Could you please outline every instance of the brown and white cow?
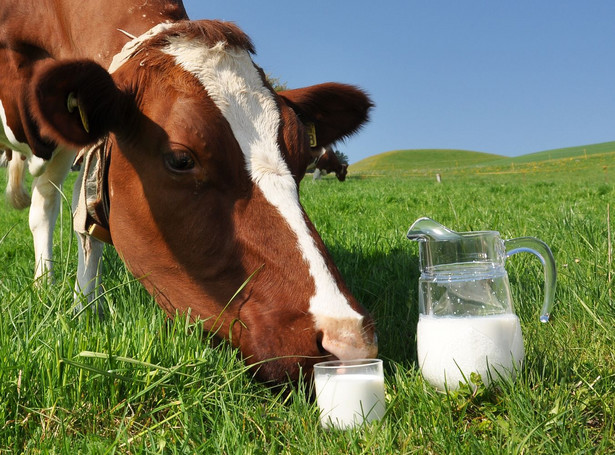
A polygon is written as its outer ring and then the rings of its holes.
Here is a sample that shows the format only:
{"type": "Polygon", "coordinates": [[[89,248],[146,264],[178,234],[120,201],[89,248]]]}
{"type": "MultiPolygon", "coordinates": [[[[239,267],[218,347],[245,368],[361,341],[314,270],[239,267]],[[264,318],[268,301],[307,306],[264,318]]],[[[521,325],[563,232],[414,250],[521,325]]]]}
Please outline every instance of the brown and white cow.
{"type": "Polygon", "coordinates": [[[320,180],[322,173],[326,174],[330,172],[334,172],[338,180],[341,182],[345,181],[347,175],[348,165],[340,161],[330,144],[329,146],[316,148],[316,153],[312,149],[312,155],[317,154],[313,164],[314,171],[313,176],[313,180],[320,180]]]}
{"type": "MultiPolygon", "coordinates": [[[[350,293],[298,199],[298,185],[311,158],[306,124],[313,123],[320,145],[351,135],[366,121],[371,102],[363,92],[352,86],[330,83],[275,94],[251,58],[254,49],[248,37],[233,24],[215,21],[189,21],[181,1],[150,1],[4,0],[0,6],[0,148],[14,150],[8,173],[21,177],[24,166],[17,154],[27,157],[34,180],[29,222],[34,237],[37,277],[45,276],[51,268],[52,234],[61,199],[55,187],[63,182],[78,149],[95,144],[98,161],[105,162],[103,181],[94,193],[103,195],[109,208],[94,220],[108,230],[119,255],[170,316],[187,312],[239,348],[249,364],[257,365],[260,379],[277,381],[298,376],[300,370],[309,371],[314,362],[333,357],[344,359],[375,356],[377,352],[373,320],[350,293]],[[231,302],[233,295],[251,275],[249,282],[231,302]]],[[[77,290],[93,293],[103,243],[80,234],[77,290]]],[[[19,177],[10,188],[24,206],[23,186],[19,177]]],[[[84,194],[76,185],[74,202],[77,207],[84,194]]]]}

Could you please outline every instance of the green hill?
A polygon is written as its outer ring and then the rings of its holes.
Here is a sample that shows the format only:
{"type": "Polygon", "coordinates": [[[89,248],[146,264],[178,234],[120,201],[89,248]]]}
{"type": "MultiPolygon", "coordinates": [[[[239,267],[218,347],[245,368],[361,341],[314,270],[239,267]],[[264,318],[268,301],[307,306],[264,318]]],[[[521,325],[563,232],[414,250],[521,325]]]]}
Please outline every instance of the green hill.
{"type": "Polygon", "coordinates": [[[352,165],[352,172],[389,171],[393,170],[402,171],[419,171],[445,169],[453,167],[460,167],[473,166],[494,161],[505,158],[503,156],[478,152],[459,150],[427,149],[421,150],[400,150],[387,152],[366,158],[352,165]]]}
{"type": "Polygon", "coordinates": [[[386,174],[392,172],[410,175],[432,175],[436,173],[456,174],[461,173],[493,174],[508,173],[532,173],[568,171],[576,169],[580,170],[587,167],[598,167],[605,169],[615,163],[615,141],[610,142],[549,150],[515,157],[511,157],[472,151],[431,149],[390,151],[369,157],[351,165],[349,172],[358,174],[371,175],[386,174]]]}
{"type": "Polygon", "coordinates": [[[511,160],[517,163],[523,163],[572,158],[584,158],[588,156],[599,154],[606,154],[615,153],[615,141],[603,143],[563,148],[550,150],[528,154],[513,158],[511,160]]]}

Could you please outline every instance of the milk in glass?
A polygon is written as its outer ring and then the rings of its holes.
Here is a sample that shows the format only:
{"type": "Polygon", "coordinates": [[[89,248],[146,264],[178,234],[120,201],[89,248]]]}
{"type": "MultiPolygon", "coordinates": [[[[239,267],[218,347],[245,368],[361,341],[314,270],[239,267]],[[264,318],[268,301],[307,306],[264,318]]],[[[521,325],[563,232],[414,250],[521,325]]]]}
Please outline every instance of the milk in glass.
{"type": "Polygon", "coordinates": [[[343,429],[349,428],[376,420],[382,419],[385,413],[384,379],[381,360],[368,359],[363,361],[340,361],[324,362],[315,366],[314,382],[317,401],[320,409],[321,423],[323,427],[343,429]]]}

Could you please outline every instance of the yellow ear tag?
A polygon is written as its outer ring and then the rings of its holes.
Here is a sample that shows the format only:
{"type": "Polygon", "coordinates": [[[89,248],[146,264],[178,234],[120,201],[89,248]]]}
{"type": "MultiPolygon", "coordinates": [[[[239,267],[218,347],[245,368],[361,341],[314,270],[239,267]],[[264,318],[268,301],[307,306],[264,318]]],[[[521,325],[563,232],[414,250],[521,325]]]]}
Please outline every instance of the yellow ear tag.
{"type": "Polygon", "coordinates": [[[69,113],[73,113],[75,108],[78,108],[80,116],[81,121],[85,131],[88,133],[90,132],[89,128],[89,124],[86,112],[82,105],[80,101],[73,92],[70,92],[67,98],[67,108],[69,113]]]}
{"type": "Polygon", "coordinates": [[[307,131],[309,139],[310,145],[310,147],[316,147],[317,145],[317,140],[316,133],[315,124],[311,122],[305,124],[307,131]]]}

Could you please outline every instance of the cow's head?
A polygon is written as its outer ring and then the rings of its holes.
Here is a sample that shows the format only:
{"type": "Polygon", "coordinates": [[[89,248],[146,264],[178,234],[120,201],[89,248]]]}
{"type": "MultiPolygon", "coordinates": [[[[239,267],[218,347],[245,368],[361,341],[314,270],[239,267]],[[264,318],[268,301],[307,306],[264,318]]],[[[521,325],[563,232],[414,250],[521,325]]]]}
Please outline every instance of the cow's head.
{"type": "Polygon", "coordinates": [[[323,243],[298,200],[298,185],[311,158],[307,124],[314,124],[319,143],[327,144],[355,132],[366,120],[371,103],[365,94],[354,87],[330,83],[276,94],[251,60],[252,46],[248,37],[232,24],[211,21],[185,22],[160,25],[125,46],[108,71],[89,61],[56,62],[39,69],[31,94],[35,115],[43,134],[62,144],[81,147],[103,138],[110,157],[108,180],[110,206],[109,225],[115,247],[131,272],[139,278],[170,316],[191,309],[191,315],[205,321],[205,326],[238,346],[249,364],[258,364],[258,375],[265,380],[283,380],[286,376],[297,378],[301,367],[307,372],[315,362],[334,357],[345,359],[376,356],[377,351],[373,321],[346,288],[323,243]]]}
{"type": "Polygon", "coordinates": [[[347,174],[348,165],[346,164],[340,164],[340,166],[336,172],[336,176],[338,180],[342,182],[345,181],[347,174]]]}

